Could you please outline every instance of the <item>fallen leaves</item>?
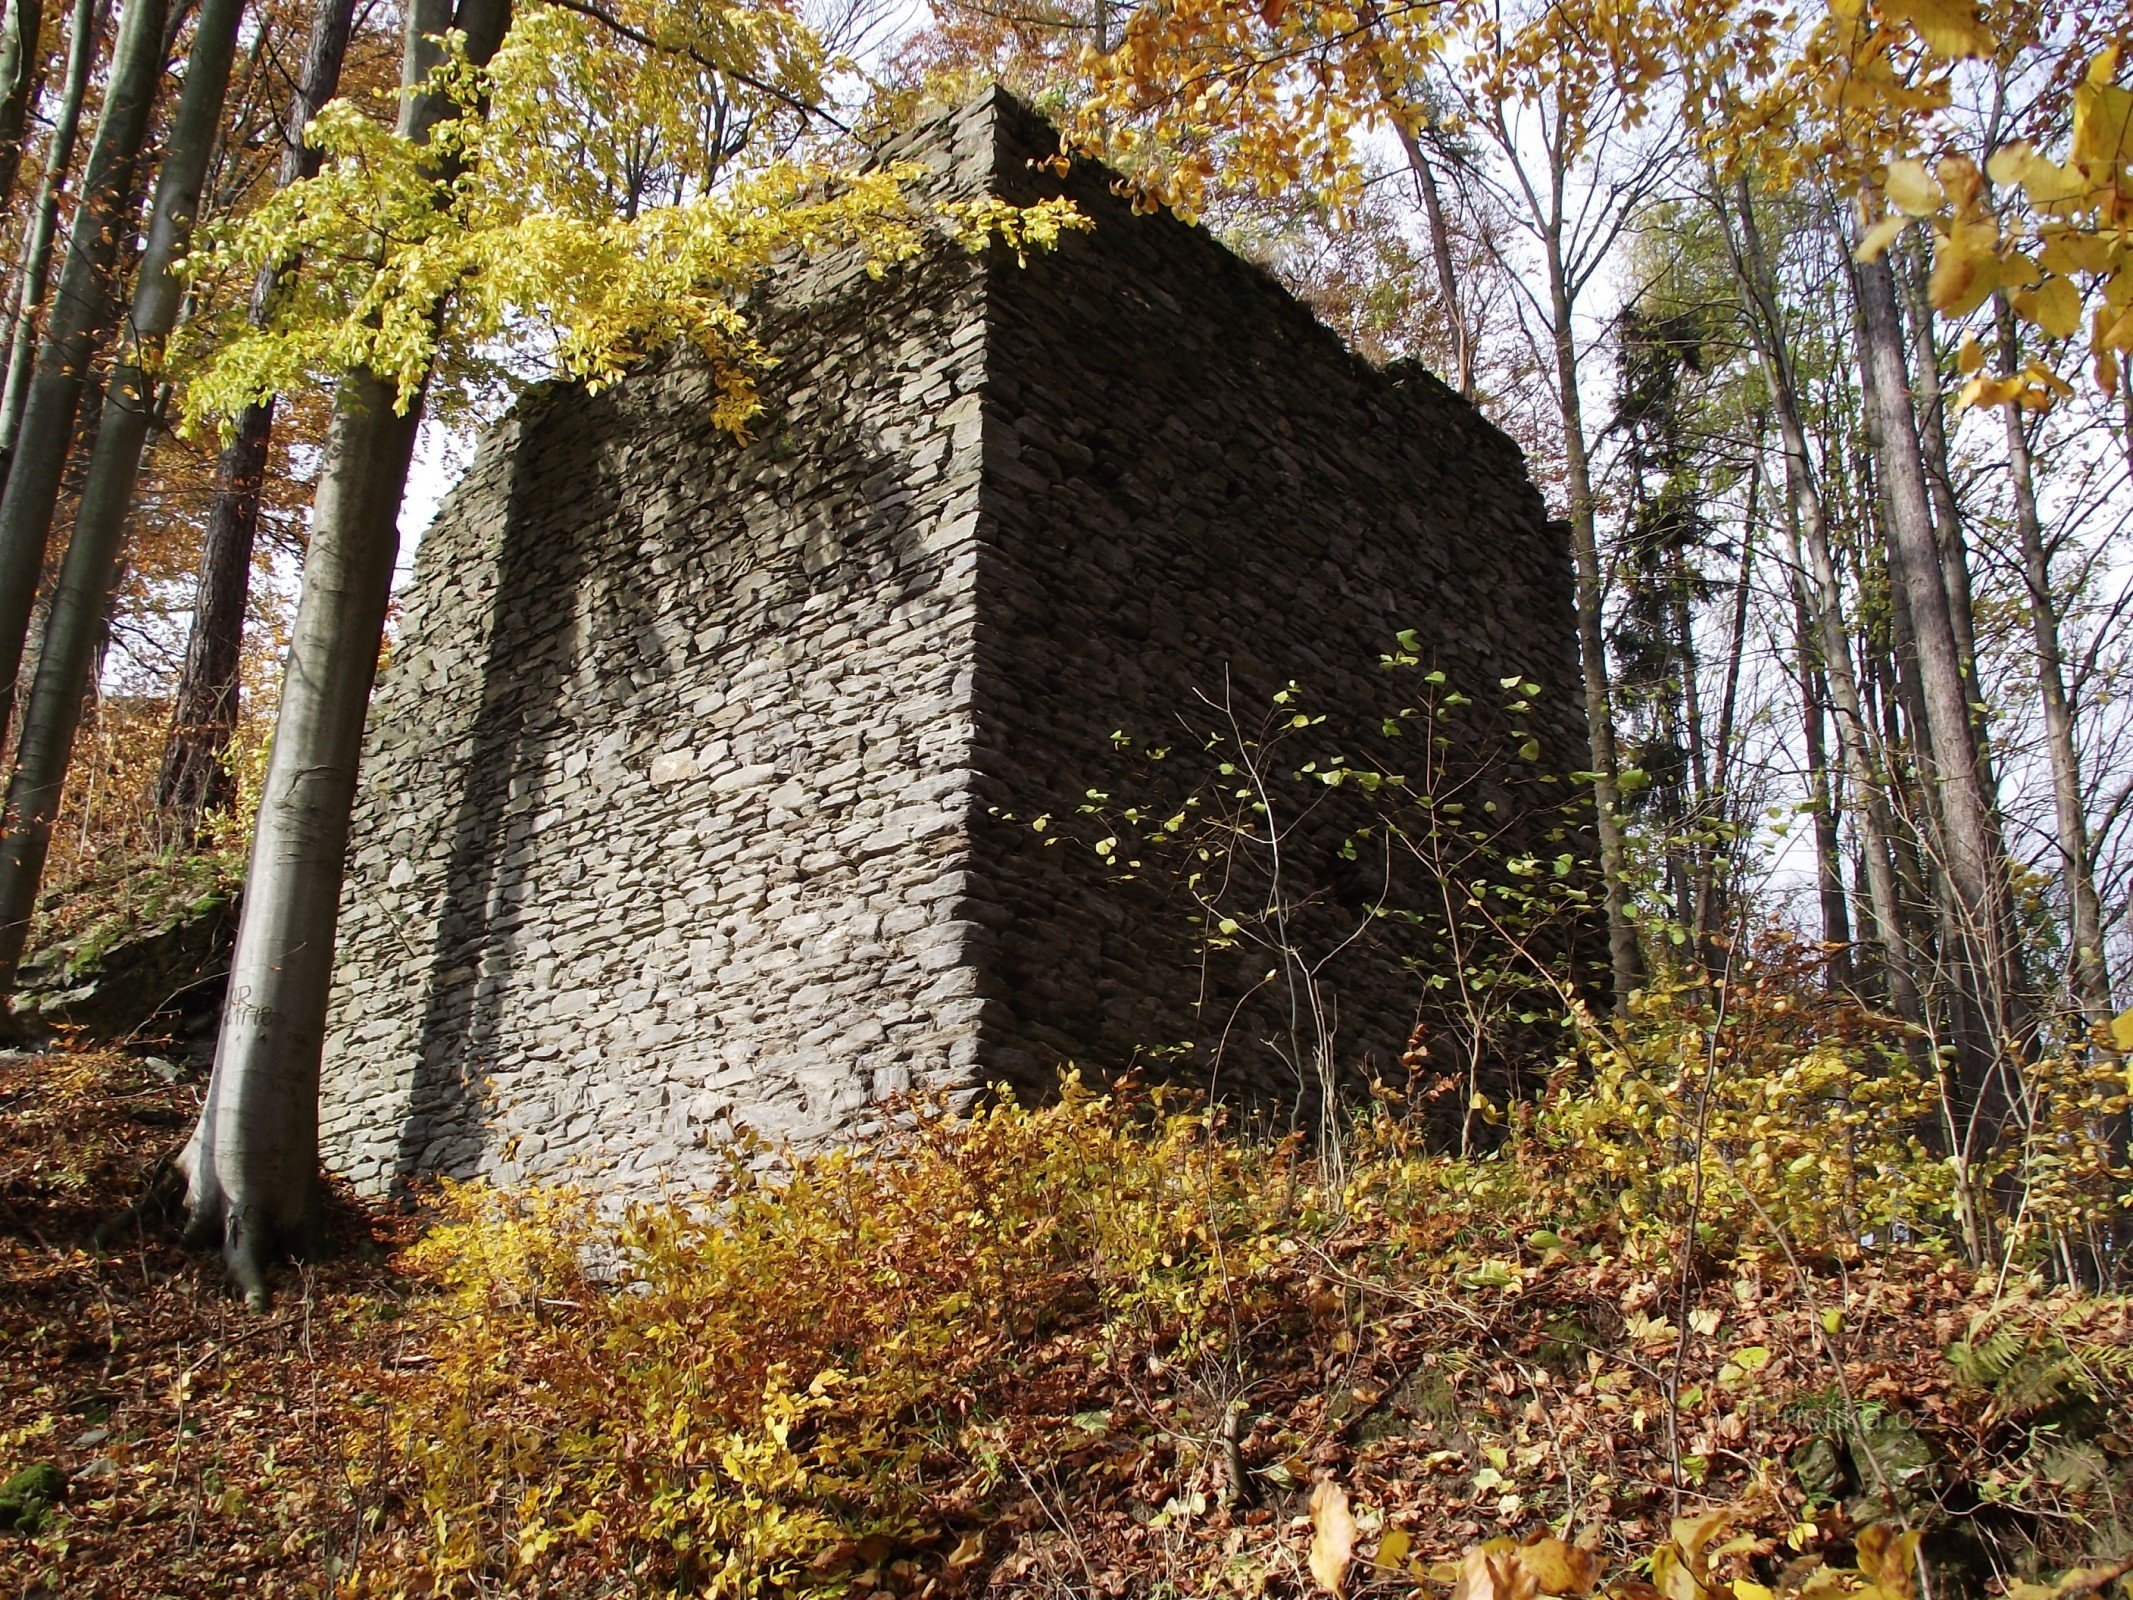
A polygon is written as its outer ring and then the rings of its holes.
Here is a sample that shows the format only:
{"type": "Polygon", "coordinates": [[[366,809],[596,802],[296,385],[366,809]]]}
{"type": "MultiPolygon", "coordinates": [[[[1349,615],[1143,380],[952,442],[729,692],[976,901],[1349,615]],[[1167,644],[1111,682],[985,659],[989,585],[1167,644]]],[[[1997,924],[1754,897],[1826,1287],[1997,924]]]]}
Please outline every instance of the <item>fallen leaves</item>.
{"type": "Polygon", "coordinates": [[[1323,1592],[1336,1597],[1343,1595],[1347,1572],[1353,1558],[1357,1530],[1345,1491],[1330,1480],[1320,1480],[1313,1489],[1310,1504],[1310,1518],[1313,1532],[1308,1561],[1313,1578],[1323,1592]]]}

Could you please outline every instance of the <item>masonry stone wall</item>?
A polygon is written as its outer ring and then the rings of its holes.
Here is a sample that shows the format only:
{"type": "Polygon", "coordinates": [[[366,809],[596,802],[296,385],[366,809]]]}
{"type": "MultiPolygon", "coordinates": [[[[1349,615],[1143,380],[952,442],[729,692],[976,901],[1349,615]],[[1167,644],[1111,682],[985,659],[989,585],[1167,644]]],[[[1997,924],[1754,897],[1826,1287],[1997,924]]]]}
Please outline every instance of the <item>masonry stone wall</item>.
{"type": "MultiPolygon", "coordinates": [[[[1523,736],[1459,755],[1491,770],[1472,804],[1530,805],[1520,780],[1586,767],[1568,553],[1510,440],[1426,371],[1386,374],[1358,358],[1269,276],[1168,215],[1135,216],[1099,169],[1084,164],[1062,183],[1032,161],[1056,146],[1042,122],[1006,112],[1002,192],[1020,202],[1064,191],[1097,226],[990,282],[975,759],[984,776],[973,851],[998,912],[986,925],[987,1055],[1045,1080],[1062,1058],[1112,1067],[1190,1039],[1196,1050],[1166,1059],[1191,1082],[1277,1106],[1317,1087],[1294,1069],[1288,980],[1264,981],[1280,963],[1250,939],[1208,955],[1176,853],[1152,852],[1134,876],[1088,850],[1046,845],[1025,823],[1040,816],[1071,822],[1091,786],[1111,796],[1110,813],[1204,781],[1221,752],[1194,754],[1212,737],[1256,734],[1293,681],[1292,711],[1329,719],[1291,750],[1392,774],[1418,771],[1416,740],[1384,738],[1382,720],[1417,702],[1421,672],[1389,675],[1380,663],[1403,629],[1419,633],[1424,663],[1487,711],[1513,674],[1547,686],[1521,727],[1539,746],[1535,761],[1516,760],[1523,736]],[[1123,758],[1120,737],[1171,750],[1161,778],[1123,758]]],[[[1410,926],[1371,924],[1363,909],[1394,879],[1393,904],[1416,903],[1412,857],[1339,853],[1376,804],[1354,791],[1313,796],[1314,814],[1282,813],[1296,954],[1318,966],[1315,983],[1346,1069],[1396,1079],[1432,965],[1410,926]]],[[[1250,908],[1264,887],[1245,848],[1225,904],[1250,908]]],[[[1532,844],[1563,819],[1552,810],[1504,845],[1532,844]]],[[[1295,808],[1307,792],[1289,783],[1280,799],[1295,808]]]]}
{"type": "MultiPolygon", "coordinates": [[[[1388,689],[1376,663],[1399,628],[1416,628],[1453,679],[1523,672],[1561,686],[1535,730],[1555,771],[1581,764],[1566,559],[1511,444],[1432,379],[1388,377],[1355,358],[1265,276],[1174,219],[1133,215],[1092,167],[1055,180],[1031,163],[1056,147],[1044,125],[997,91],[908,139],[938,198],[1069,190],[1097,228],[1027,265],[946,244],[876,280],[853,258],[785,268],[760,298],[765,412],[745,445],[711,423],[712,376],[694,359],[668,358],[594,396],[563,386],[532,396],[489,436],[423,542],[366,738],[321,1101],[328,1163],[370,1190],[422,1173],[561,1178],[619,1190],[686,1189],[708,1177],[734,1124],[803,1145],[864,1134],[904,1091],[1047,1084],[1063,1061],[1113,1071],[1149,1047],[1191,1041],[1181,1071],[1208,1070],[1210,1029],[1252,983],[1238,963],[1207,969],[1163,875],[1122,876],[1087,850],[1047,846],[1027,819],[1074,808],[1117,770],[1116,732],[1158,737],[1225,683],[1242,706],[1294,678],[1321,702],[1376,706],[1388,689]]],[[[1353,1058],[1395,1058],[1416,1011],[1413,953],[1366,939],[1325,975],[1353,1058]]],[[[1276,1099],[1294,1087],[1248,1017],[1216,1087],[1276,1099]]]]}

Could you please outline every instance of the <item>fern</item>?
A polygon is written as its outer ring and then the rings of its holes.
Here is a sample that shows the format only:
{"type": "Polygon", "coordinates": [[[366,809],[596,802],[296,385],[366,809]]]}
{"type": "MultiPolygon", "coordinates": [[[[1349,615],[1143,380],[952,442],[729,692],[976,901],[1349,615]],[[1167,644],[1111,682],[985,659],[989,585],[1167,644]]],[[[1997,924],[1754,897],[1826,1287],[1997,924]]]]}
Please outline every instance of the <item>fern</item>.
{"type": "Polygon", "coordinates": [[[1962,1384],[1991,1394],[1995,1408],[2009,1418],[2029,1417],[2074,1400],[2106,1405],[2133,1392],[2133,1347],[2125,1340],[2126,1302],[2105,1300],[2073,1308],[2042,1308],[2018,1301],[1974,1320],[1967,1338],[1950,1343],[1944,1354],[1962,1384]]]}

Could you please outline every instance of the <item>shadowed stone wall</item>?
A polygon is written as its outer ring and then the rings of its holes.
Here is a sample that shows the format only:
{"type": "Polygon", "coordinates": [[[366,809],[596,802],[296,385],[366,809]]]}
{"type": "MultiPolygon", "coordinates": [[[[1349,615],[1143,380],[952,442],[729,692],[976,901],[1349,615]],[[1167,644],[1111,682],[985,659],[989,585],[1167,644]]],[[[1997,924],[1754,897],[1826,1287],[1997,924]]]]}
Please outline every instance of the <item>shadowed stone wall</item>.
{"type": "MultiPolygon", "coordinates": [[[[787,268],[759,300],[759,327],[775,357],[753,441],[740,445],[711,425],[712,378],[696,360],[673,357],[600,393],[541,391],[490,434],[425,539],[367,732],[322,1093],[327,1161],[370,1190],[425,1172],[564,1178],[622,1191],[702,1182],[732,1120],[802,1145],[865,1133],[903,1090],[1048,1083],[1063,1059],[1110,1071],[1149,1046],[1200,1038],[1249,975],[1201,970],[1174,892],[1152,875],[1122,885],[1088,851],[1045,846],[1023,819],[1072,808],[1116,771],[1115,730],[1157,737],[1226,677],[1241,707],[1295,678],[1320,702],[1387,703],[1378,656],[1408,626],[1455,681],[1526,672],[1554,686],[1541,766],[1581,766],[1567,561],[1511,444],[1431,378],[1396,381],[1356,359],[1264,275],[1174,219],[1133,215],[1086,166],[1063,183],[1098,227],[1024,267],[947,244],[875,281],[852,259],[787,268]]],[[[1037,192],[1031,159],[1055,148],[1043,124],[996,92],[906,140],[941,196],[1037,192]]],[[[1361,943],[1334,974],[1344,1053],[1387,1063],[1413,1023],[1416,984],[1396,948],[1361,943]]],[[[1293,1090],[1248,1025],[1219,1086],[1274,1099],[1293,1090]]]]}
{"type": "MultiPolygon", "coordinates": [[[[1541,744],[1537,762],[1504,761],[1487,792],[1511,806],[1520,779],[1586,767],[1568,556],[1510,439],[1418,367],[1393,377],[1356,357],[1269,275],[1167,215],[1137,216],[1087,164],[1063,184],[1014,156],[1002,163],[1002,192],[1018,202],[1065,191],[1097,227],[989,280],[984,519],[979,577],[975,764],[986,775],[973,852],[997,911],[982,964],[988,1062],[1047,1080],[1061,1057],[1109,1066],[1190,1038],[1202,1048],[1169,1069],[1200,1085],[1277,1106],[1311,1090],[1286,1064],[1289,986],[1263,983],[1271,959],[1250,943],[1201,959],[1198,916],[1157,854],[1131,880],[1087,850],[1043,846],[1026,822],[1048,814],[1066,828],[1092,786],[1122,805],[1203,779],[1216,756],[1193,757],[1196,740],[1225,731],[1220,699],[1254,732],[1292,680],[1302,712],[1329,716],[1326,730],[1296,747],[1389,773],[1416,771],[1416,741],[1383,738],[1381,719],[1415,702],[1419,674],[1389,675],[1380,663],[1403,628],[1419,632],[1426,664],[1487,709],[1510,674],[1536,678],[1550,690],[1522,724],[1541,744]],[[1118,736],[1171,749],[1165,777],[1129,774],[1118,736]]],[[[1396,1078],[1422,990],[1418,952],[1381,927],[1327,967],[1320,990],[1346,1067],[1396,1078]]],[[[1297,943],[1310,960],[1340,944],[1385,886],[1385,858],[1340,859],[1337,846],[1371,818],[1360,794],[1327,795],[1288,846],[1297,943]]],[[[1004,113],[1011,148],[1041,156],[1057,144],[1041,121],[1004,113]]],[[[1393,904],[1413,904],[1416,884],[1395,855],[1393,904]]],[[[1230,902],[1250,904],[1256,883],[1241,883],[1230,902]]]]}

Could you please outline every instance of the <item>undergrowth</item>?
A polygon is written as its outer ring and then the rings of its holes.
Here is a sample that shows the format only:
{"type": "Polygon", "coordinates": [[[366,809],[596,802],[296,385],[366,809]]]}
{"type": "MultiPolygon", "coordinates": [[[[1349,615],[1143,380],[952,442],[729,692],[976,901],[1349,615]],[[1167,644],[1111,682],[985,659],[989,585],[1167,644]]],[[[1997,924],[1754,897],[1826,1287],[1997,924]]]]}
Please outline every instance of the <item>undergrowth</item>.
{"type": "MultiPolygon", "coordinates": [[[[1954,1249],[1953,1187],[1931,1141],[1934,1086],[1884,1023],[1772,971],[1723,993],[1655,989],[1626,1027],[1583,1026],[1578,1049],[1538,1103],[1494,1108],[1495,1148],[1458,1160],[1427,1148],[1399,1095],[1383,1089],[1347,1133],[1340,1183],[1297,1146],[1240,1142],[1208,1108],[1072,1083],[1046,1108],[991,1103],[960,1119],[918,1107],[904,1131],[868,1150],[802,1158],[765,1178],[741,1151],[721,1191],[608,1219],[571,1193],[448,1189],[440,1223],[411,1255],[434,1363],[397,1379],[389,1429],[351,1438],[349,1468],[382,1528],[349,1591],[505,1593],[679,1592],[724,1595],[1407,1592],[1451,1583],[1469,1600],[1589,1591],[1682,1600],[1818,1592],[1915,1593],[1914,1546],[1937,1594],[2003,1592],[2065,1567],[2074,1589],[2109,1584],[2077,1565],[2128,1544],[2126,1303],[2044,1285],[2054,1234],[2124,1187],[2080,1116],[2052,1129],[2058,1183],[2011,1190],[2000,1261],[1978,1271],[1954,1249]]],[[[2123,1078],[2089,1067],[2069,1105],[2124,1109],[2123,1078]]]]}
{"type": "Polygon", "coordinates": [[[112,1198],[136,1194],[195,1117],[200,1082],[112,1054],[0,1056],[0,1519],[0,1580],[34,1595],[897,1596],[1346,1596],[1517,1600],[1597,1589],[1618,1600],[1936,1599],[2100,1594],[2133,1546],[2128,1303],[2059,1271],[2070,1239],[2112,1235],[2125,1180],[2107,1136],[2125,1104],[2123,1066],[2103,1056],[2046,1064],[2059,1099],[2032,1105],[2030,1158],[1995,1175],[1995,1257],[1966,1259],[1933,1129],[1934,1086],[1901,1035],[1772,958],[1725,988],[1655,987],[1624,1025],[1586,1023],[1536,1102],[1478,1106],[1473,1155],[1437,1153],[1408,1097],[1382,1088],[1344,1129],[1339,1182],[1303,1147],[1238,1139],[1210,1109],[1132,1086],[954,1117],[920,1106],[875,1149],[772,1163],[743,1150],[723,1191],[616,1217],[569,1193],[450,1189],[426,1216],[334,1198],[340,1254],[297,1277],[268,1323],[244,1317],[201,1259],[144,1216],[111,1233],[112,1198]]]}

